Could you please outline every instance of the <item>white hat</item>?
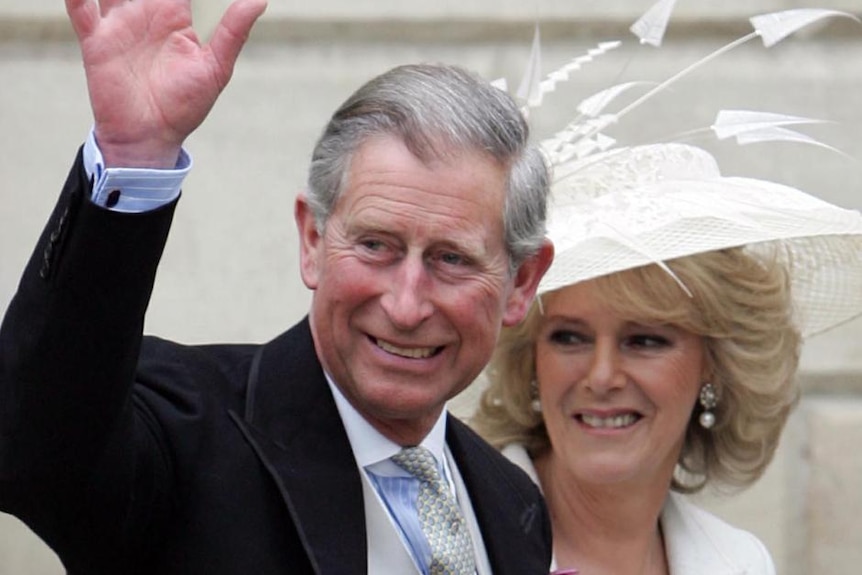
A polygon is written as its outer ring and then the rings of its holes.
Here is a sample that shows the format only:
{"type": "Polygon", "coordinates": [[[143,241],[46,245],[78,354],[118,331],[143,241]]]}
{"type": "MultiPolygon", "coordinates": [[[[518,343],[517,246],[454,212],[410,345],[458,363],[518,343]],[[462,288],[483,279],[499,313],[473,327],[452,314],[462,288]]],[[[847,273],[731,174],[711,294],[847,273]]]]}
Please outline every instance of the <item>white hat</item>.
{"type": "MultiPolygon", "coordinates": [[[[664,263],[675,258],[741,245],[751,250],[775,247],[780,261],[790,272],[797,323],[803,337],[822,332],[862,313],[862,214],[838,207],[787,186],[764,180],[722,176],[714,157],[698,147],[674,143],[622,148],[602,132],[634,108],[659,93],[679,78],[720,54],[756,37],[768,48],[803,27],[828,17],[841,16],[859,20],[852,14],[830,10],[798,9],[751,17],[753,32],[723,47],[651,89],[615,114],[605,110],[621,93],[644,86],[641,81],[614,85],[585,100],[578,107],[579,116],[542,145],[554,173],[547,231],[555,246],[555,259],[539,286],[539,294],[589,279],[648,264],[658,264],[679,281],[664,263]]],[[[762,112],[720,111],[711,130],[718,139],[735,138],[739,144],[788,140],[829,147],[787,127],[820,121],[762,112]]],[[[519,95],[526,100],[525,114],[573,72],[620,44],[606,41],[539,81],[534,71],[540,67],[538,28],[531,58],[519,95]]],[[[661,0],[630,29],[645,43],[659,46],[674,2],[661,0]]]]}
{"type": "Polygon", "coordinates": [[[555,259],[539,286],[540,293],[627,269],[654,263],[659,264],[679,257],[736,246],[756,250],[771,244],[781,263],[789,268],[798,326],[804,337],[821,332],[862,314],[862,214],[833,205],[785,185],[757,179],[721,176],[713,158],[702,149],[682,144],[662,144],[618,149],[563,165],[555,174],[549,213],[548,234],[555,246],[555,259]]]}

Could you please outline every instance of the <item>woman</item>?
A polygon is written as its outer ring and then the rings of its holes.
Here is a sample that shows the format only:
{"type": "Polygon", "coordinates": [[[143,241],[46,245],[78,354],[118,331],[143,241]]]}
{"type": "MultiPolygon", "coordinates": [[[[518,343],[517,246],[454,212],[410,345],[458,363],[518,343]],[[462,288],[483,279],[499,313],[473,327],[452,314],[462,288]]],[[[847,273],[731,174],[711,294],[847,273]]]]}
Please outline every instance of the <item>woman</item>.
{"type": "Polygon", "coordinates": [[[522,466],[543,489],[553,518],[555,569],[577,569],[582,575],[659,573],[708,575],[712,573],[772,574],[775,570],[768,552],[757,538],[692,505],[678,494],[696,492],[708,484],[743,487],[757,481],[772,459],[784,424],[799,395],[793,382],[802,338],[847,320],[862,312],[862,217],[785,186],[759,180],[721,177],[711,156],[699,148],[672,144],[618,150],[568,165],[569,170],[557,172],[549,233],[558,252],[526,321],[503,332],[474,423],[484,436],[522,466]]]}

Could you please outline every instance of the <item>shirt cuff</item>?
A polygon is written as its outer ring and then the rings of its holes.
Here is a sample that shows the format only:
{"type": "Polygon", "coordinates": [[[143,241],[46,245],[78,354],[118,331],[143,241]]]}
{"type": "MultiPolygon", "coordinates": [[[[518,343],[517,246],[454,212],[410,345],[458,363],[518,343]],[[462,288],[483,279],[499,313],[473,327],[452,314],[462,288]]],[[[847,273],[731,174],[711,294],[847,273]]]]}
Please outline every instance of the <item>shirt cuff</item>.
{"type": "Polygon", "coordinates": [[[95,138],[94,129],[91,128],[83,150],[84,167],[93,184],[91,200],[98,205],[118,212],[136,213],[154,210],[175,201],[179,197],[182,184],[192,167],[192,158],[183,148],[174,169],[118,168],[105,168],[103,157],[95,138]]]}

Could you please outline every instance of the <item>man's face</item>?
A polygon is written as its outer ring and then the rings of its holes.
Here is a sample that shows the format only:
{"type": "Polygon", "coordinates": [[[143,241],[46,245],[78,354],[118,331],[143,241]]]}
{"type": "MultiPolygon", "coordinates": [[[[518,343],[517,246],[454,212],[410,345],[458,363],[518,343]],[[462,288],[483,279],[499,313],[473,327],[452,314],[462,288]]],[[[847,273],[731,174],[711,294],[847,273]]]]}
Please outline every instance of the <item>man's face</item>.
{"type": "Polygon", "coordinates": [[[426,434],[448,400],[470,384],[488,361],[502,324],[512,324],[521,320],[550,258],[550,247],[511,275],[504,240],[503,216],[507,171],[487,156],[467,152],[447,161],[423,164],[395,137],[380,137],[365,142],[352,159],[347,187],[337,203],[322,235],[317,233],[313,217],[303,197],[297,200],[296,216],[301,236],[303,280],[314,292],[310,319],[317,352],[322,364],[354,407],[383,434],[401,444],[417,443],[426,434]]]}

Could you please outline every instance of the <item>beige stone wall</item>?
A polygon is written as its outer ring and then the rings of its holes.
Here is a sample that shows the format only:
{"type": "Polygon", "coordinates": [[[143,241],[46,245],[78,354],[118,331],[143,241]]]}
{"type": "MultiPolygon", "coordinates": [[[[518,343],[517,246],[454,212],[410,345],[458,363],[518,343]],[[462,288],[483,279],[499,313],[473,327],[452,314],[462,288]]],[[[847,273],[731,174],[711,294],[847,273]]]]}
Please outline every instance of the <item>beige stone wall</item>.
{"type": "MultiPolygon", "coordinates": [[[[425,2],[320,0],[314,3],[274,0],[240,62],[233,81],[203,127],[187,142],[197,164],[185,187],[148,316],[146,331],[189,342],[224,340],[265,341],[303,315],[309,296],[298,279],[291,199],[302,186],[311,145],[332,109],[365,79],[398,63],[445,60],[475,69],[488,78],[506,77],[516,87],[526,59],[536,14],[543,20],[543,50],[549,71],[603,39],[626,39],[624,47],[593,63],[549,99],[533,119],[538,135],[548,134],[586,96],[618,79],[659,80],[746,31],[746,16],[801,5],[793,0],[738,2],[681,0],[663,49],[639,48],[626,30],[651,1],[472,0],[425,2]]],[[[731,498],[705,497],[704,504],[733,522],[758,534],[773,552],[780,574],[852,574],[862,562],[862,458],[856,451],[862,432],[862,320],[809,342],[803,363],[804,398],[786,433],[777,460],[762,481],[745,493],[731,498]]],[[[0,172],[4,177],[0,206],[0,314],[11,299],[21,270],[90,121],[86,90],[76,47],[59,0],[0,0],[0,172]]],[[[614,135],[635,144],[710,124],[718,108],[742,107],[833,119],[838,123],[810,132],[862,160],[861,118],[856,105],[862,81],[862,26],[839,21],[806,32],[768,51],[754,42],[729,53],[627,119],[614,135]]],[[[703,140],[730,173],[775,178],[849,207],[862,208],[861,164],[821,149],[784,145],[740,149],[703,140]]],[[[62,574],[56,558],[14,518],[0,514],[0,575],[62,574]]],[[[204,36],[227,2],[197,1],[196,18],[204,36]]],[[[858,0],[813,1],[805,5],[858,11],[858,0]]],[[[458,412],[469,411],[471,394],[456,402],[458,412]]]]}

